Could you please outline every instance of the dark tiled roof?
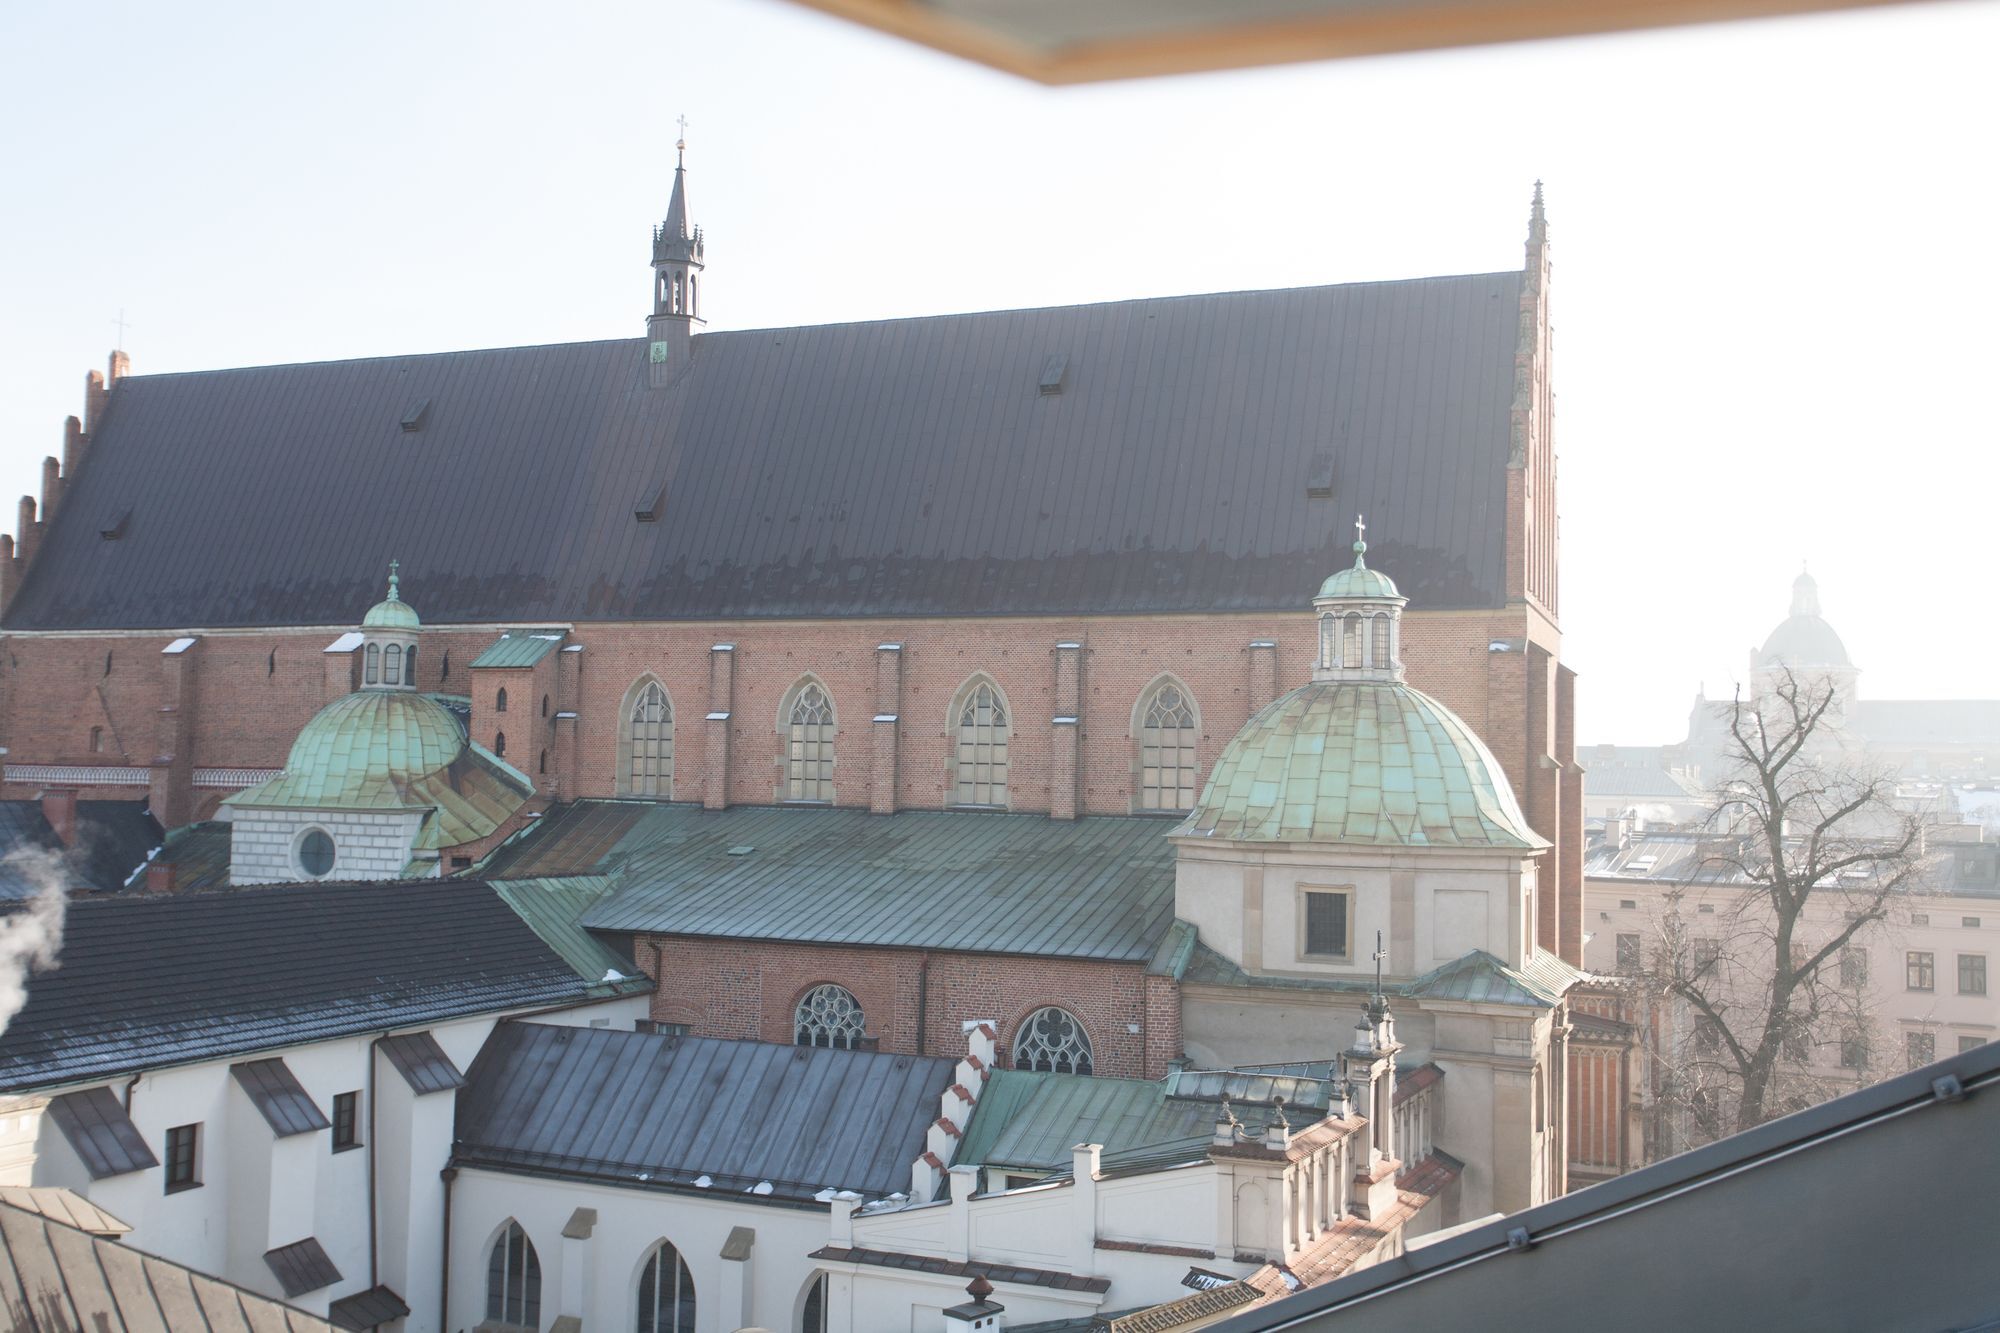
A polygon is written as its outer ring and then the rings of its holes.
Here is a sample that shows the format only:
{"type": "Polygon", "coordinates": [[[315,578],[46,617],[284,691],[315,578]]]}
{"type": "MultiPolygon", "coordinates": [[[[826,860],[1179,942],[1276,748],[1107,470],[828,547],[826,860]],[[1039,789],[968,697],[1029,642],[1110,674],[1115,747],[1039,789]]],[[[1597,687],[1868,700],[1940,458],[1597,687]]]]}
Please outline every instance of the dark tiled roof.
{"type": "Polygon", "coordinates": [[[174,870],[173,892],[182,894],[230,889],[231,827],[225,822],[211,821],[181,827],[170,832],[158,860],[172,865],[174,870]]]}
{"type": "Polygon", "coordinates": [[[690,1188],[704,1175],[718,1194],[741,1195],[768,1181],[767,1195],[796,1201],[831,1187],[878,1197],[910,1188],[910,1173],[954,1071],[954,1060],[513,1022],[499,1026],[474,1062],[458,1101],[454,1158],[457,1164],[549,1173],[640,1188],[690,1188]]]}
{"type": "Polygon", "coordinates": [[[330,1123],[280,1057],[231,1065],[231,1073],[277,1136],[286,1137],[328,1128],[330,1123]]]}
{"type": "Polygon", "coordinates": [[[0,1091],[54,1086],[180,1063],[253,1053],[355,1033],[427,1024],[450,1017],[578,1000],[590,993],[587,984],[483,883],[451,882],[317,883],[212,894],[76,900],[70,904],[61,968],[31,978],[27,1003],[0,1037],[0,1091]]]}
{"type": "Polygon", "coordinates": [[[993,1282],[1040,1286],[1059,1290],[1102,1293],[1109,1290],[1111,1280],[1101,1277],[1085,1277],[1058,1271],[1011,1266],[979,1261],[958,1261],[930,1256],[862,1248],[839,1247],[828,1245],[807,1257],[832,1262],[851,1262],[952,1277],[983,1276],[993,1282]]]}
{"type": "Polygon", "coordinates": [[[278,1280],[288,1297],[296,1297],[305,1293],[322,1289],[342,1280],[342,1276],[317,1238],[309,1237],[303,1240],[267,1251],[262,1258],[278,1280]]]}
{"type": "Polygon", "coordinates": [[[330,1333],[333,1326],[321,1319],[195,1271],[21,1209],[0,1205],[0,1326],[29,1333],[67,1333],[78,1328],[107,1333],[202,1330],[206,1333],[330,1333]]]}
{"type": "Polygon", "coordinates": [[[78,801],[75,845],[65,848],[43,814],[40,800],[0,800],[0,901],[32,897],[37,885],[20,863],[9,861],[5,855],[18,849],[44,851],[56,857],[72,892],[83,890],[110,893],[124,889],[164,839],[162,830],[140,801],[78,801]]]}
{"type": "Polygon", "coordinates": [[[715,813],[677,804],[653,808],[642,828],[621,840],[620,889],[582,917],[595,930],[927,948],[1147,962],[1172,921],[1174,874],[1169,821],[1139,817],[1096,817],[1059,822],[1040,815],[909,811],[885,817],[854,810],[743,807],[715,813]]]}
{"type": "Polygon", "coordinates": [[[648,390],[647,343],[637,339],[127,378],[117,384],[88,454],[5,621],[9,628],[64,629],[351,623],[377,597],[383,551],[402,558],[405,595],[429,623],[703,617],[1293,610],[1345,558],[1347,521],[1366,511],[1382,568],[1423,608],[1500,606],[1504,588],[1504,519],[1521,277],[1513,272],[698,335],[687,372],[670,389],[648,390]],[[1060,393],[1037,391],[1044,364],[1067,358],[1060,393]],[[419,431],[399,424],[418,402],[430,404],[419,431]]]}
{"type": "Polygon", "coordinates": [[[37,1214],[98,1236],[116,1238],[129,1233],[132,1227],[82,1196],[66,1188],[48,1187],[0,1186],[0,1203],[37,1214]]]}
{"type": "Polygon", "coordinates": [[[328,1319],[336,1327],[354,1333],[361,1333],[385,1323],[408,1316],[411,1312],[410,1307],[397,1293],[385,1285],[379,1285],[363,1292],[334,1301],[329,1306],[328,1319]]]}
{"type": "Polygon", "coordinates": [[[104,1086],[53,1097],[47,1110],[94,1180],[156,1166],[158,1161],[116,1094],[104,1086]]]}
{"type": "Polygon", "coordinates": [[[420,1095],[453,1090],[464,1085],[464,1077],[430,1032],[424,1031],[389,1037],[382,1042],[382,1050],[415,1093],[420,1095]]]}

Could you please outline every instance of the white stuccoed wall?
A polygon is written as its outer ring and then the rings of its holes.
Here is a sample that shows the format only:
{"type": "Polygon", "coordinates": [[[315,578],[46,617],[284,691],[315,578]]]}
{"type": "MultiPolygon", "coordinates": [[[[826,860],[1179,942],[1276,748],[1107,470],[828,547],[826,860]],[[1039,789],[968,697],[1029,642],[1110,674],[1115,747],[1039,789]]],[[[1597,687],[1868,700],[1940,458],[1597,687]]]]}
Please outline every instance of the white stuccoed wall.
{"type": "Polygon", "coordinates": [[[424,816],[422,811],[363,812],[238,809],[232,822],[231,879],[238,884],[300,881],[305,877],[296,865],[293,849],[300,835],[310,827],[324,828],[334,840],[336,861],[326,878],[340,880],[378,880],[402,878],[424,816]]]}
{"type": "MultiPolygon", "coordinates": [[[[283,1291],[261,1257],[266,1250],[314,1235],[342,1274],[342,1282],[289,1302],[314,1312],[369,1287],[368,1178],[372,1151],[378,1180],[378,1276],[412,1305],[404,1333],[437,1333],[442,1242],[442,1169],[449,1155],[454,1098],[449,1091],[416,1098],[385,1056],[375,1054],[373,1125],[368,1104],[370,1052],[377,1032],[162,1070],[106,1084],[123,1102],[129,1094],[130,1116],[156,1157],[164,1159],[167,1128],[200,1123],[199,1187],[166,1195],[163,1166],[93,1181],[45,1111],[47,1095],[0,1099],[0,1184],[67,1186],[132,1226],[130,1245],[282,1301],[283,1291]],[[329,1120],[335,1094],[360,1090],[360,1148],[335,1153],[327,1130],[277,1140],[229,1072],[231,1062],[280,1056],[329,1120]]],[[[586,1027],[597,1021],[626,1030],[648,1013],[644,995],[540,1014],[535,1021],[586,1027]]],[[[489,1015],[430,1025],[428,1029],[461,1071],[468,1067],[498,1019],[489,1015]]]]}

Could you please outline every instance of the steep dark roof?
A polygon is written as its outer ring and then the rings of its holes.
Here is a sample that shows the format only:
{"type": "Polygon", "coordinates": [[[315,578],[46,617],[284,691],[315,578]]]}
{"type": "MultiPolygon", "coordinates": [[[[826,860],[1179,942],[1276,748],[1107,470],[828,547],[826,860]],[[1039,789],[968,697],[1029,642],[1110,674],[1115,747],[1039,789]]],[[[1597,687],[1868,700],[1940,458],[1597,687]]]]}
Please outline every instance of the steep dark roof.
{"type": "Polygon", "coordinates": [[[281,1057],[231,1065],[231,1073],[276,1135],[286,1137],[328,1128],[330,1123],[281,1057]]]}
{"type": "Polygon", "coordinates": [[[475,882],[286,885],[214,894],[82,899],[70,903],[60,967],[29,979],[27,1004],[0,1035],[0,1092],[54,1086],[169,1065],[253,1053],[360,1032],[424,1025],[446,1018],[585,999],[593,989],[484,884],[475,882]]]}
{"type": "Polygon", "coordinates": [[[637,339],[125,378],[116,385],[87,457],[5,619],[9,629],[349,625],[376,599],[387,555],[402,559],[404,595],[430,623],[702,617],[1295,610],[1346,557],[1349,521],[1365,510],[1378,562],[1420,608],[1499,606],[1504,596],[1504,507],[1521,275],[1504,273],[697,335],[688,370],[669,388],[648,390],[646,343],[637,339]],[[1058,393],[1038,390],[1046,363],[1067,359],[1058,393]],[[418,430],[400,424],[418,403],[429,404],[418,430]]]}
{"type": "Polygon", "coordinates": [[[807,1199],[831,1186],[878,1197],[910,1187],[910,1172],[956,1065],[949,1059],[511,1022],[499,1026],[475,1060],[458,1098],[454,1163],[548,1173],[644,1188],[712,1189],[719,1195],[807,1199]]]}
{"type": "Polygon", "coordinates": [[[94,1180],[157,1166],[158,1161],[116,1094],[106,1087],[98,1087],[56,1096],[49,1101],[49,1115],[94,1180]]]}
{"type": "MultiPolygon", "coordinates": [[[[661,805],[619,843],[618,890],[583,913],[583,925],[595,930],[1070,957],[1148,962],[1172,923],[1174,880],[1171,820],[1102,816],[1060,822],[1040,815],[915,811],[882,816],[859,810],[741,807],[723,812],[661,805]]],[[[570,829],[595,842],[589,820],[551,826],[552,834],[570,829]]]]}

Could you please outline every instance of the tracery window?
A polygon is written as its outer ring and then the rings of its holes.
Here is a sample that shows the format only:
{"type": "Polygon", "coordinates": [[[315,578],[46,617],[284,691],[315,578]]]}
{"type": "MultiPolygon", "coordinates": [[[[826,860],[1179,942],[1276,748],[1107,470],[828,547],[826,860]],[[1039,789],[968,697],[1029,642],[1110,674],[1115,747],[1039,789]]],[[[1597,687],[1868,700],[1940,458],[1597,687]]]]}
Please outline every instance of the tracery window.
{"type": "Polygon", "coordinates": [[[789,712],[787,736],[785,800],[806,802],[831,802],[833,798],[833,759],[834,715],[830,701],[819,683],[807,683],[798,693],[789,712]]]}
{"type": "Polygon", "coordinates": [[[535,1249],[518,1222],[510,1220],[490,1251],[487,1280],[487,1319],[491,1322],[517,1327],[540,1328],[541,1273],[535,1249]]]}
{"type": "Polygon", "coordinates": [[[649,682],[635,701],[627,723],[627,737],[630,753],[627,772],[628,794],[642,796],[670,796],[673,771],[674,745],[674,723],[671,705],[664,689],[656,682],[649,682]]]}
{"type": "Polygon", "coordinates": [[[1140,731],[1140,807],[1145,810],[1177,811],[1191,809],[1195,798],[1196,745],[1197,729],[1193,710],[1179,684],[1164,682],[1154,691],[1146,707],[1140,731]]]}
{"type": "Polygon", "coordinates": [[[384,657],[383,683],[392,685],[401,684],[402,645],[392,643],[387,646],[384,657]]]}
{"type": "Polygon", "coordinates": [[[801,1310],[800,1333],[828,1333],[827,1310],[827,1274],[819,1273],[813,1279],[807,1291],[801,1310]]]}
{"type": "Polygon", "coordinates": [[[1024,1021],[1016,1034],[1013,1051],[1013,1062],[1016,1069],[1090,1075],[1093,1071],[1091,1043],[1080,1022],[1068,1011],[1055,1007],[1046,1007],[1035,1012],[1024,1021]]]}
{"type": "Polygon", "coordinates": [[[672,1244],[663,1240],[655,1247],[640,1276],[636,1333],[694,1333],[696,1314],[695,1287],[686,1263],[672,1244]]]}
{"type": "Polygon", "coordinates": [[[853,1050],[857,1047],[864,1033],[864,1014],[858,999],[844,987],[829,983],[813,987],[801,998],[795,1011],[795,1045],[853,1050]]]}
{"type": "Polygon", "coordinates": [[[1004,705],[991,683],[981,683],[967,696],[958,714],[956,746],[956,804],[1002,806],[1007,804],[1009,722],[1004,705]]]}

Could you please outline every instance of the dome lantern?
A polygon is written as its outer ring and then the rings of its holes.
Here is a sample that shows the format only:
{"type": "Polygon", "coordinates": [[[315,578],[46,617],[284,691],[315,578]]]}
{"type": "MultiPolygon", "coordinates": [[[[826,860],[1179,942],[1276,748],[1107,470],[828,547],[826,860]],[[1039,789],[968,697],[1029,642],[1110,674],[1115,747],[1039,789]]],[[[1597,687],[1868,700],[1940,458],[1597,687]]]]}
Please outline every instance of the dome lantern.
{"type": "Polygon", "coordinates": [[[1365,518],[1357,516],[1353,566],[1332,575],[1322,584],[1313,601],[1319,629],[1319,645],[1313,673],[1315,682],[1340,681],[1401,682],[1405,673],[1400,654],[1400,617],[1406,602],[1389,576],[1366,565],[1365,518]]]}
{"type": "Polygon", "coordinates": [[[417,637],[422,623],[415,609],[399,597],[399,562],[393,559],[390,563],[387,596],[367,611],[361,625],[363,660],[362,689],[367,690],[415,690],[417,686],[417,637]]]}

